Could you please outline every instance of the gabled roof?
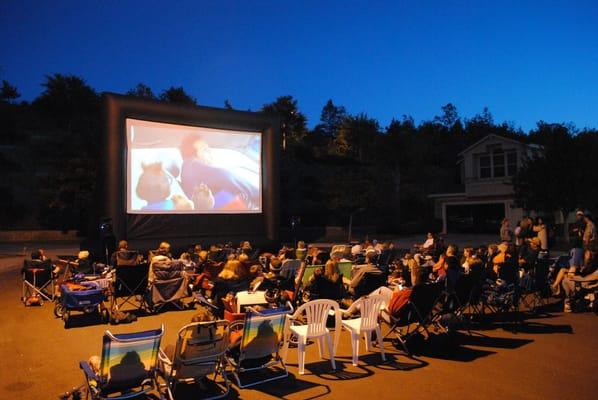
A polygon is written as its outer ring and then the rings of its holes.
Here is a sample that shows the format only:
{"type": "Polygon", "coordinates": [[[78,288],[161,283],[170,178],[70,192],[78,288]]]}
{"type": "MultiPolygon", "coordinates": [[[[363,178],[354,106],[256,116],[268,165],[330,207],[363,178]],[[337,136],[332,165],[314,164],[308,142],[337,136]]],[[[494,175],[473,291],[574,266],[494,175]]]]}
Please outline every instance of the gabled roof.
{"type": "Polygon", "coordinates": [[[514,143],[521,145],[522,144],[526,146],[535,147],[536,147],[536,145],[528,144],[514,139],[499,135],[495,134],[488,134],[481,139],[469,146],[465,149],[458,153],[458,156],[461,156],[473,148],[486,141],[490,138],[497,138],[503,141],[506,141],[514,143]]]}

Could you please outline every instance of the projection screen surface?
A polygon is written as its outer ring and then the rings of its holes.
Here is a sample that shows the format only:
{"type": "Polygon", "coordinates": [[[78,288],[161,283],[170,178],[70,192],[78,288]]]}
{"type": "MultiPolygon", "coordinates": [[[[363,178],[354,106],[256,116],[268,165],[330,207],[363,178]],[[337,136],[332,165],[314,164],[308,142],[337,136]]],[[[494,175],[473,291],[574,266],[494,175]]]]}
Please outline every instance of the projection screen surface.
{"type": "Polygon", "coordinates": [[[242,214],[262,212],[262,176],[261,165],[262,133],[219,129],[154,122],[127,118],[126,122],[127,140],[127,166],[126,171],[127,193],[127,214],[242,214]]]}

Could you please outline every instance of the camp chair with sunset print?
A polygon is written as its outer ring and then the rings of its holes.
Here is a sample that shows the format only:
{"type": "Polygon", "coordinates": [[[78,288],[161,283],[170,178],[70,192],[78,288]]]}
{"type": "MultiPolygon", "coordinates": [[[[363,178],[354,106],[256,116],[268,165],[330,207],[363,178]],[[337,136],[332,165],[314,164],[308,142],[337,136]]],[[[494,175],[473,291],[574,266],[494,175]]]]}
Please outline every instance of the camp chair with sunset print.
{"type": "Polygon", "coordinates": [[[88,387],[88,391],[92,399],[128,399],[144,395],[151,392],[159,391],[159,386],[157,380],[157,362],[160,342],[164,332],[164,325],[158,329],[134,333],[116,334],[106,331],[103,337],[103,347],[99,371],[94,371],[91,365],[85,361],[80,361],[80,367],[84,373],[88,387]]]}
{"type": "Polygon", "coordinates": [[[248,311],[243,321],[235,321],[230,325],[231,339],[231,345],[227,353],[228,364],[233,367],[232,374],[238,386],[244,388],[271,381],[288,377],[288,371],[279,353],[283,340],[283,334],[287,315],[290,311],[284,307],[259,311],[248,311]],[[242,382],[243,377],[250,374],[255,375],[256,379],[251,379],[251,382],[242,382]]]}
{"type": "Polygon", "coordinates": [[[176,345],[171,353],[168,346],[164,351],[160,349],[159,360],[159,367],[168,385],[167,390],[170,399],[178,398],[179,388],[182,393],[192,393],[193,399],[217,399],[227,396],[229,392],[229,383],[224,370],[224,356],[228,343],[228,330],[229,322],[225,320],[195,322],[185,325],[179,330],[176,345]],[[216,382],[219,377],[223,378],[221,382],[216,382]]]}

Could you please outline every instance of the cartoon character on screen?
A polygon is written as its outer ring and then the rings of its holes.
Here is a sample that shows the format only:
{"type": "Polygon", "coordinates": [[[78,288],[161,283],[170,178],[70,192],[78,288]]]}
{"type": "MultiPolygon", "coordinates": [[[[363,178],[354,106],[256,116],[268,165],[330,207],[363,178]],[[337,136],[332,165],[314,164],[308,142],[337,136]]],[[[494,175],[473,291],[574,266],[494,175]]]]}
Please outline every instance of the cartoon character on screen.
{"type": "Polygon", "coordinates": [[[162,162],[155,162],[149,163],[141,162],[142,172],[137,183],[136,192],[137,196],[143,200],[147,201],[147,205],[143,207],[143,210],[194,210],[193,202],[182,194],[172,194],[172,186],[174,178],[162,168],[162,162]]]}
{"type": "Polygon", "coordinates": [[[195,186],[193,192],[192,197],[192,201],[194,204],[195,210],[210,210],[214,208],[215,202],[214,196],[208,186],[202,183],[197,186],[195,186]]]}
{"type": "Polygon", "coordinates": [[[184,138],[179,149],[183,160],[181,171],[181,184],[186,196],[193,198],[196,188],[204,185],[210,189],[213,194],[214,202],[213,209],[224,210],[247,210],[252,208],[252,203],[255,203],[259,196],[258,189],[226,169],[214,166],[212,150],[206,141],[198,134],[191,134],[184,138]]]}

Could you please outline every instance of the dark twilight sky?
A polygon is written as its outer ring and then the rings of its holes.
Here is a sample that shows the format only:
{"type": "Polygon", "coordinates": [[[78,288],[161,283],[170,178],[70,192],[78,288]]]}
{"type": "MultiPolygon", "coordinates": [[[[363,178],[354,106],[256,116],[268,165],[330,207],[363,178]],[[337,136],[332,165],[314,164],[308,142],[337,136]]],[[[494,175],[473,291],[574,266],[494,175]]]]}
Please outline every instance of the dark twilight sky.
{"type": "Polygon", "coordinates": [[[182,86],[203,105],[221,107],[227,98],[235,108],[256,110],[278,96],[290,94],[298,100],[300,110],[307,115],[310,127],[318,123],[321,108],[329,98],[352,114],[364,112],[386,126],[392,118],[410,114],[418,122],[439,115],[441,106],[452,101],[462,117],[471,117],[487,106],[497,122],[508,121],[527,131],[539,120],[550,122],[572,122],[578,127],[598,127],[598,0],[429,1],[423,0],[401,1],[184,1],[0,0],[0,77],[17,86],[24,100],[31,100],[41,93],[44,76],[51,73],[77,74],[98,91],[124,92],[142,81],[158,93],[169,86],[182,86]]]}

